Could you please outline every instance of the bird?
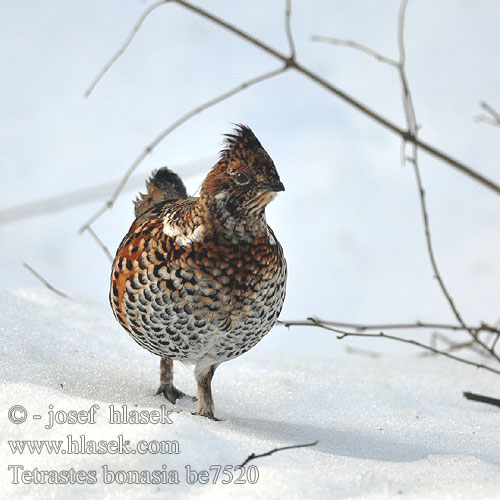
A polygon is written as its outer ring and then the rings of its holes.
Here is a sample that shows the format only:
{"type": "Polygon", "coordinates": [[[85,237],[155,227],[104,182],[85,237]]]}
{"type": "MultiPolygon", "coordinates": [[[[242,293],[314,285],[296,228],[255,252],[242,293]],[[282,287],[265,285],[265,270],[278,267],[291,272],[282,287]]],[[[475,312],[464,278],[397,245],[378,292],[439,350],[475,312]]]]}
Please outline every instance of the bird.
{"type": "Polygon", "coordinates": [[[216,421],[211,383],[216,369],[221,363],[234,359],[252,349],[274,326],[282,309],[286,293],[287,265],[282,247],[266,221],[265,208],[284,188],[272,159],[248,126],[237,124],[232,132],[224,135],[224,148],[203,182],[198,197],[189,197],[179,176],[166,167],[153,172],[146,184],[147,194],[139,194],[135,202],[135,219],[118,248],[112,266],[109,298],[112,310],[117,320],[140,346],[160,357],[160,385],[157,392],[174,404],[186,395],[173,384],[173,361],[194,365],[194,373],[197,384],[197,414],[216,421]]]}

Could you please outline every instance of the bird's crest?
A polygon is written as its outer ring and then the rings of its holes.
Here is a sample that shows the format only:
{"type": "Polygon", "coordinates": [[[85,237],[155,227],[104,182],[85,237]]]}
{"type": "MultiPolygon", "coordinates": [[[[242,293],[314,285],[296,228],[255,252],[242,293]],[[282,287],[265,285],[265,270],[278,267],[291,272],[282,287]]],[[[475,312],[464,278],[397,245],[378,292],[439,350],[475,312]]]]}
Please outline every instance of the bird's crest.
{"type": "Polygon", "coordinates": [[[232,134],[224,134],[224,142],[225,148],[220,153],[220,158],[228,160],[234,157],[239,158],[258,152],[266,152],[260,142],[248,126],[241,124],[235,124],[235,129],[232,134]]]}

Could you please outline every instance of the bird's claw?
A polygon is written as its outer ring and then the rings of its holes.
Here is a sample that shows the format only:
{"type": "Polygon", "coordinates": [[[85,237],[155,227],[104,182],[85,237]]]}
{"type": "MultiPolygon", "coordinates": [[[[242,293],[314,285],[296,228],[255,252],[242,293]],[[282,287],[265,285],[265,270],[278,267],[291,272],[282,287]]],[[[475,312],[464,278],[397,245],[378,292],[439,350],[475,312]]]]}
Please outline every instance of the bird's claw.
{"type": "Polygon", "coordinates": [[[183,392],[178,389],[172,384],[161,384],[156,393],[156,395],[163,394],[166,399],[173,404],[176,404],[177,399],[185,398],[189,398],[193,401],[197,401],[197,398],[192,396],[187,395],[183,392]]]}
{"type": "Polygon", "coordinates": [[[191,412],[192,415],[197,416],[201,416],[209,419],[215,421],[220,421],[222,420],[216,417],[212,414],[197,412],[191,412]]]}

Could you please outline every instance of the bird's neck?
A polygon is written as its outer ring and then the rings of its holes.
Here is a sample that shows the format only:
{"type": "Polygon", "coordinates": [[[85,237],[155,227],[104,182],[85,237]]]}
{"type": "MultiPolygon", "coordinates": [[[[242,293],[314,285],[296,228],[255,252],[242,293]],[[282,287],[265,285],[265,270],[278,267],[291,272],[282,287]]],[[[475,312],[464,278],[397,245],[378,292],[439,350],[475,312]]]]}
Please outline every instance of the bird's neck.
{"type": "Polygon", "coordinates": [[[265,237],[269,235],[265,214],[264,206],[258,210],[249,212],[232,205],[225,200],[220,198],[209,198],[201,196],[198,201],[198,210],[202,218],[206,229],[225,239],[234,244],[245,242],[250,242],[265,237]]]}

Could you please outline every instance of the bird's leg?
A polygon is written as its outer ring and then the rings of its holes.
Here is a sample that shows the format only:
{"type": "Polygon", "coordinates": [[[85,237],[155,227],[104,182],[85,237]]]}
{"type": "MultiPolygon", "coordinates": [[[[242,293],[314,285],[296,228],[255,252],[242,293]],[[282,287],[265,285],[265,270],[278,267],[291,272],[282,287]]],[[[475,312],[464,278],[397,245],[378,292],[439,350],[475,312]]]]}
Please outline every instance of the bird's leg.
{"type": "Polygon", "coordinates": [[[195,370],[195,375],[198,386],[198,403],[197,414],[215,420],[219,420],[214,417],[214,405],[211,388],[211,383],[217,364],[213,364],[213,365],[201,367],[197,366],[195,370]]]}
{"type": "Polygon", "coordinates": [[[160,385],[156,394],[162,394],[173,404],[175,404],[177,399],[181,398],[186,396],[186,394],[176,388],[173,384],[173,360],[162,357],[160,363],[160,385]]]}

